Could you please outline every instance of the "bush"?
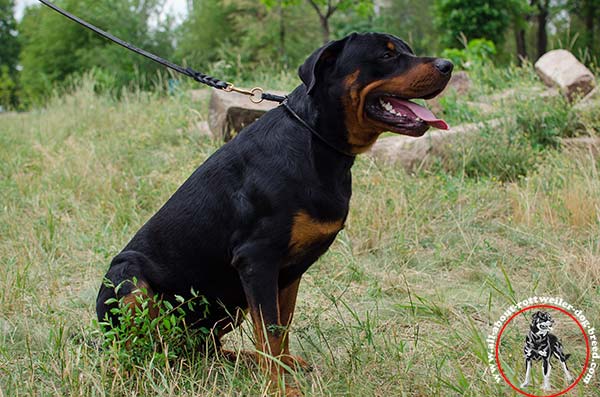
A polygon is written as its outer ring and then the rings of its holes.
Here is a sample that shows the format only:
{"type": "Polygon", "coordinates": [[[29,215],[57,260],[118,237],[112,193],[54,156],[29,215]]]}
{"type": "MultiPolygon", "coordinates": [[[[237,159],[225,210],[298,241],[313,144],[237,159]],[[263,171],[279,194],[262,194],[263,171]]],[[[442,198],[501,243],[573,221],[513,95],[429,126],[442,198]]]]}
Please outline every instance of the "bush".
{"type": "Polygon", "coordinates": [[[484,127],[477,135],[471,136],[460,142],[455,150],[448,151],[448,155],[435,161],[433,165],[433,170],[475,178],[489,178],[504,181],[515,181],[527,175],[530,171],[534,170],[541,157],[541,152],[534,149],[527,138],[516,129],[513,122],[499,127],[484,127]]]}
{"type": "Polygon", "coordinates": [[[445,151],[443,158],[435,159],[431,170],[477,178],[485,177],[505,181],[515,181],[533,172],[550,151],[560,148],[560,138],[577,135],[580,128],[570,107],[562,97],[526,99],[518,97],[504,107],[509,110],[502,114],[506,121],[497,127],[485,126],[475,135],[468,136],[457,144],[457,148],[445,151]]]}
{"type": "MultiPolygon", "coordinates": [[[[156,295],[151,300],[144,297],[147,291],[141,290],[136,299],[137,304],[133,307],[124,303],[123,298],[119,299],[114,298],[107,300],[107,304],[117,304],[110,312],[119,320],[117,324],[111,324],[107,318],[99,324],[103,330],[103,347],[108,354],[127,369],[131,369],[136,366],[142,366],[150,360],[156,361],[160,364],[165,364],[174,359],[184,355],[201,351],[207,344],[208,328],[191,328],[186,322],[186,310],[203,313],[201,318],[206,317],[208,308],[208,303],[205,298],[198,295],[192,290],[192,298],[187,300],[180,296],[175,296],[178,303],[175,307],[169,301],[161,300],[156,295]],[[153,319],[150,314],[151,305],[158,309],[159,314],[153,319]]],[[[118,291],[122,284],[116,287],[108,286],[118,291]]]]}

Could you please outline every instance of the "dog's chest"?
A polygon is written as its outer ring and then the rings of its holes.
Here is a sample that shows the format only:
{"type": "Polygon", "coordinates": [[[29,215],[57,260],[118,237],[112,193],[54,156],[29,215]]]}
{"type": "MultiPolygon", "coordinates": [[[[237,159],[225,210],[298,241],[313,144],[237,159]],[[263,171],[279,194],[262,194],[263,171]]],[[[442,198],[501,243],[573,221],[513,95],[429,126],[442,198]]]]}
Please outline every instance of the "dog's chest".
{"type": "MultiPolygon", "coordinates": [[[[294,258],[303,256],[308,253],[333,240],[337,234],[343,227],[343,219],[325,221],[316,219],[304,211],[300,211],[294,215],[291,229],[289,243],[288,242],[289,257],[294,258]]],[[[328,245],[322,249],[327,250],[328,245]]]]}
{"type": "Polygon", "coordinates": [[[530,333],[526,339],[525,350],[526,352],[529,351],[529,357],[534,360],[538,360],[544,358],[549,357],[551,350],[550,342],[548,336],[535,336],[530,333]],[[539,352],[543,352],[546,354],[539,354],[539,352]]]}

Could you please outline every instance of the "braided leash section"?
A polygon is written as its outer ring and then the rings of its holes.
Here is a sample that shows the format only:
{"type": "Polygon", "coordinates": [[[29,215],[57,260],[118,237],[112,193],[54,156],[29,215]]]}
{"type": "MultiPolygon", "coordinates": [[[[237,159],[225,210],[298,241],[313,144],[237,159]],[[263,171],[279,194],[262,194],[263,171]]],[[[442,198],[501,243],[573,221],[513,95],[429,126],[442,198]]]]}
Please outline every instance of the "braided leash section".
{"type": "Polygon", "coordinates": [[[191,77],[195,80],[203,84],[219,89],[224,89],[228,87],[229,83],[203,73],[197,71],[189,67],[185,69],[186,74],[191,77]]]}
{"type": "Polygon", "coordinates": [[[199,72],[189,67],[184,70],[186,75],[203,84],[219,89],[229,91],[235,91],[247,95],[251,95],[253,96],[258,94],[257,99],[250,99],[255,103],[261,103],[263,100],[281,103],[287,98],[284,96],[269,93],[265,93],[262,89],[256,88],[251,91],[248,91],[241,89],[234,88],[232,84],[200,72],[199,72]]]}

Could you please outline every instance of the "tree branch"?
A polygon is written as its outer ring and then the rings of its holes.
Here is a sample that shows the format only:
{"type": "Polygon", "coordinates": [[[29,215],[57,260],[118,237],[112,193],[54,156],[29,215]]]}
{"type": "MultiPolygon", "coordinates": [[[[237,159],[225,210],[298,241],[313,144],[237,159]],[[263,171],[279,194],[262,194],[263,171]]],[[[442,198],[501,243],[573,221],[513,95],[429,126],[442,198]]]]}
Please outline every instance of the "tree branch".
{"type": "Polygon", "coordinates": [[[326,16],[326,18],[332,17],[331,16],[337,9],[339,5],[339,3],[333,6],[332,7],[331,2],[332,1],[328,0],[328,10],[326,16]]]}
{"type": "Polygon", "coordinates": [[[323,15],[318,5],[312,0],[307,0],[307,1],[315,10],[318,14],[320,18],[325,18],[327,17],[323,15]]]}

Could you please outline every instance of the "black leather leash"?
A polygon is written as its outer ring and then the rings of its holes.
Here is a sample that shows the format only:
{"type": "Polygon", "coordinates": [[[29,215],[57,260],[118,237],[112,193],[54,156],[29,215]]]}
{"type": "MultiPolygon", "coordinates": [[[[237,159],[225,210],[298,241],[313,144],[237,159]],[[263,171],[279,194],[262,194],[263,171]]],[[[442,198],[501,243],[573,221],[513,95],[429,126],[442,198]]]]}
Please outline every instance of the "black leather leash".
{"type": "Polygon", "coordinates": [[[185,68],[171,62],[122,40],[115,36],[93,25],[62,9],[51,2],[46,0],[38,0],[43,4],[64,16],[105,38],[129,50],[186,76],[190,77],[196,81],[214,88],[229,92],[234,91],[248,96],[253,103],[259,103],[265,100],[281,103],[291,114],[298,121],[314,135],[330,148],[343,155],[350,157],[356,156],[337,147],[328,141],[298,115],[287,103],[287,96],[282,96],[264,92],[263,88],[257,87],[250,90],[241,89],[236,87],[232,84],[202,73],[195,70],[189,67],[185,68]]]}

